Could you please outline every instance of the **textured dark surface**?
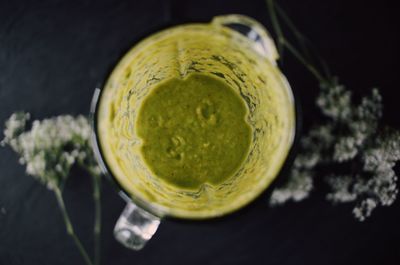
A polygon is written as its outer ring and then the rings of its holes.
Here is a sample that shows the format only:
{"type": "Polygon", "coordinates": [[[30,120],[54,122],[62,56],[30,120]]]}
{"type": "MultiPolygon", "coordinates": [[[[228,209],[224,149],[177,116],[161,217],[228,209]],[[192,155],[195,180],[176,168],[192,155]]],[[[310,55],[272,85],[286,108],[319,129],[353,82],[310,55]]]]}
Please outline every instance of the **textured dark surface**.
{"type": "MultiPolygon", "coordinates": [[[[264,1],[214,0],[178,1],[46,1],[1,1],[0,6],[0,129],[3,130],[3,122],[13,111],[22,109],[31,112],[37,119],[65,113],[73,114],[87,113],[93,89],[102,80],[121,54],[142,36],[167,25],[192,21],[209,21],[214,15],[226,13],[242,13],[252,16],[268,26],[268,19],[264,1]]],[[[165,221],[149,244],[140,253],[126,250],[113,239],[112,228],[124,204],[108,183],[103,181],[103,237],[102,256],[103,264],[325,264],[400,264],[400,204],[398,200],[391,208],[378,209],[370,219],[363,223],[356,222],[351,215],[351,206],[332,206],[323,200],[323,195],[318,191],[309,199],[302,203],[271,209],[266,205],[266,198],[262,198],[250,207],[226,219],[206,223],[165,221]]],[[[343,0],[309,1],[286,1],[282,4],[300,28],[310,37],[342,81],[357,93],[362,93],[372,86],[381,86],[385,104],[385,120],[399,129],[398,104],[398,65],[400,43],[398,29],[399,20],[394,1],[347,1],[343,0]]],[[[0,153],[0,265],[33,264],[84,264],[66,232],[54,196],[45,188],[24,174],[24,169],[18,165],[16,156],[9,148],[1,148],[0,153]]],[[[78,232],[87,246],[91,246],[92,211],[90,178],[76,170],[67,186],[66,193],[67,205],[78,232]]],[[[303,104],[306,124],[311,123],[314,111],[312,104],[317,89],[315,81],[289,57],[285,64],[284,71],[303,104]]]]}

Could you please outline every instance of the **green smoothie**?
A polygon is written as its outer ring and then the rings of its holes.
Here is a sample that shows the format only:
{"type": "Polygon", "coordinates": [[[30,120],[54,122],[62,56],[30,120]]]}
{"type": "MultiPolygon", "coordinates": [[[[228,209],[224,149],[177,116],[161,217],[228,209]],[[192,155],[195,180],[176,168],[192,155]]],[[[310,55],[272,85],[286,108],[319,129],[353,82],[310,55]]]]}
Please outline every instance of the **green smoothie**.
{"type": "Polygon", "coordinates": [[[143,141],[141,148],[141,152],[147,165],[156,176],[171,184],[185,188],[196,189],[202,184],[207,183],[213,185],[220,184],[235,173],[247,156],[251,140],[251,129],[246,120],[248,111],[242,98],[230,87],[218,78],[203,74],[192,74],[183,79],[172,78],[156,86],[146,98],[140,107],[136,124],[137,134],[143,141]]]}
{"type": "Polygon", "coordinates": [[[261,194],[276,177],[288,153],[294,134],[294,107],[290,88],[274,62],[260,53],[253,40],[215,21],[209,24],[197,24],[181,25],[158,32],[141,41],[123,56],[111,73],[100,95],[96,116],[96,128],[102,157],[110,174],[124,193],[140,206],[152,213],[183,218],[206,218],[220,216],[236,210],[245,205],[261,194]]]}

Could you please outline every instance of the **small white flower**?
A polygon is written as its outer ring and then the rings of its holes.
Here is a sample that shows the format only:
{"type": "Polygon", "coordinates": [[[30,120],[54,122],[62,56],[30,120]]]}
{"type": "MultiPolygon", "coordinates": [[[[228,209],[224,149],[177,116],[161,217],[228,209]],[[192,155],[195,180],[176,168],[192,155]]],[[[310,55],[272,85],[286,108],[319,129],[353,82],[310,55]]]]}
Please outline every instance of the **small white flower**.
{"type": "Polygon", "coordinates": [[[290,200],[296,201],[300,201],[308,197],[313,187],[312,176],[307,172],[300,172],[296,170],[293,170],[290,177],[291,181],[287,182],[283,187],[276,188],[272,193],[269,203],[273,206],[282,204],[290,200]]]}
{"type": "Polygon", "coordinates": [[[345,136],[338,139],[335,145],[334,144],[334,149],[333,160],[338,162],[342,162],[347,161],[354,158],[357,154],[358,153],[358,149],[357,142],[354,137],[345,136]]]}
{"type": "Polygon", "coordinates": [[[366,198],[368,199],[362,200],[360,204],[353,209],[353,213],[355,217],[356,218],[361,221],[363,221],[368,217],[370,216],[372,212],[377,206],[377,205],[376,201],[370,198],[366,198]]]}
{"type": "Polygon", "coordinates": [[[332,192],[328,193],[326,196],[327,199],[335,203],[341,203],[354,201],[357,197],[357,195],[353,192],[352,187],[353,181],[354,183],[354,178],[350,176],[346,175],[342,175],[336,176],[337,175],[332,175],[328,177],[327,176],[327,181],[330,185],[332,188],[332,192]]]}
{"type": "Polygon", "coordinates": [[[63,170],[62,166],[59,164],[58,163],[55,167],[55,170],[58,172],[62,172],[63,170]]]}
{"type": "Polygon", "coordinates": [[[324,83],[321,87],[321,92],[316,101],[317,106],[320,108],[323,114],[335,120],[346,120],[351,114],[351,92],[345,89],[345,87],[340,85],[327,86],[324,83]]]}

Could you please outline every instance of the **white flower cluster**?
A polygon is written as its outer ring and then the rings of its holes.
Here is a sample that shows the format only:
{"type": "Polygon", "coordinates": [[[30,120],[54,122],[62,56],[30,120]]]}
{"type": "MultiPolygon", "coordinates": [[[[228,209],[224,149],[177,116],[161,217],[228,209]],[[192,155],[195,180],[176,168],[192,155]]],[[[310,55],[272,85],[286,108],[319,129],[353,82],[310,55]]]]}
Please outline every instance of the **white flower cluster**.
{"type": "Polygon", "coordinates": [[[337,84],[337,81],[335,80],[333,85],[326,83],[322,83],[320,86],[321,92],[315,101],[317,105],[325,116],[329,117],[334,120],[342,121],[347,119],[351,112],[351,91],[346,90],[344,86],[337,84]]]}
{"type": "Polygon", "coordinates": [[[20,155],[20,163],[26,165],[26,172],[35,177],[50,189],[53,189],[62,185],[68,175],[73,164],[77,163],[89,171],[93,174],[100,174],[100,170],[95,161],[92,150],[90,141],[91,129],[89,122],[84,116],[73,117],[69,115],[64,115],[49,119],[45,119],[41,121],[37,120],[33,121],[31,129],[26,131],[26,124],[30,117],[29,113],[18,112],[11,115],[8,121],[6,121],[4,133],[5,137],[1,145],[9,144],[15,152],[20,155]]]}
{"type": "Polygon", "coordinates": [[[313,127],[301,141],[299,154],[296,158],[288,181],[285,185],[274,190],[270,201],[271,205],[282,204],[289,200],[298,201],[308,197],[312,189],[317,170],[323,175],[331,190],[327,195],[327,199],[335,203],[356,202],[353,212],[354,216],[361,221],[370,215],[373,209],[379,205],[386,206],[393,204],[398,192],[397,179],[393,168],[400,159],[400,133],[392,130],[379,128],[379,121],[382,115],[382,99],[377,89],[373,89],[371,95],[363,98],[359,105],[353,105],[351,98],[351,92],[334,81],[332,85],[322,84],[319,95],[316,102],[322,114],[326,117],[323,123],[313,127]]]}
{"type": "Polygon", "coordinates": [[[30,119],[30,114],[28,113],[18,112],[13,114],[12,114],[10,118],[6,121],[5,126],[4,134],[4,138],[1,143],[2,146],[6,145],[4,144],[8,144],[15,150],[19,150],[19,142],[17,141],[17,137],[24,132],[26,126],[26,122],[30,119]]]}
{"type": "Polygon", "coordinates": [[[270,200],[270,205],[279,205],[284,203],[289,200],[292,200],[297,202],[302,200],[308,197],[311,190],[313,186],[313,181],[312,176],[305,171],[300,171],[295,168],[291,174],[297,176],[291,179],[284,187],[275,189],[272,194],[270,200]]]}
{"type": "Polygon", "coordinates": [[[389,206],[393,204],[397,196],[398,190],[397,181],[398,179],[393,168],[398,160],[400,162],[400,133],[392,131],[393,132],[385,132],[375,138],[371,138],[367,140],[364,147],[358,151],[359,155],[358,159],[352,160],[352,166],[356,165],[357,169],[347,175],[329,175],[326,179],[331,188],[331,192],[327,194],[327,199],[335,203],[342,203],[356,201],[356,205],[353,211],[354,216],[361,221],[366,219],[378,205],[389,206]]]}

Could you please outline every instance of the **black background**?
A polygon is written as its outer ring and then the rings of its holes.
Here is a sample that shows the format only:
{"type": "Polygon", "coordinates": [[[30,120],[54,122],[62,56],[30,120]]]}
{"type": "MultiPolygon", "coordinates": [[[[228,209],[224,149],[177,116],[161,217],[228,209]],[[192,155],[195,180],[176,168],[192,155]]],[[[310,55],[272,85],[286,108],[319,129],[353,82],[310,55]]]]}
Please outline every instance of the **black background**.
{"type": "MultiPolygon", "coordinates": [[[[0,5],[0,129],[4,128],[3,123],[15,110],[27,110],[39,119],[60,114],[87,114],[94,87],[102,81],[119,56],[143,36],[168,25],[193,21],[209,21],[215,14],[240,13],[252,16],[271,29],[264,1],[219,0],[175,1],[1,1],[0,5]]],[[[367,222],[359,223],[352,218],[350,205],[332,206],[324,200],[323,189],[316,190],[310,199],[298,204],[291,203],[279,208],[268,208],[266,195],[249,207],[227,218],[212,222],[188,222],[164,221],[154,237],[142,251],[136,252],[125,249],[114,240],[112,234],[113,226],[125,204],[107,182],[103,180],[103,217],[102,258],[103,264],[317,264],[400,264],[400,204],[398,200],[392,207],[378,209],[367,222]]],[[[385,105],[384,118],[387,123],[399,129],[398,104],[399,16],[394,1],[288,0],[280,2],[298,26],[313,42],[343,83],[358,95],[366,92],[373,86],[380,86],[385,105]]],[[[24,168],[17,164],[17,157],[9,148],[1,148],[0,155],[0,265],[29,264],[84,264],[71,240],[66,234],[64,225],[53,194],[24,173],[24,168]]],[[[85,245],[91,250],[92,208],[90,177],[76,169],[66,188],[67,205],[78,233],[83,239],[85,245]]],[[[283,69],[303,105],[305,126],[315,119],[313,101],[318,88],[315,80],[291,58],[287,57],[283,69]]]]}

